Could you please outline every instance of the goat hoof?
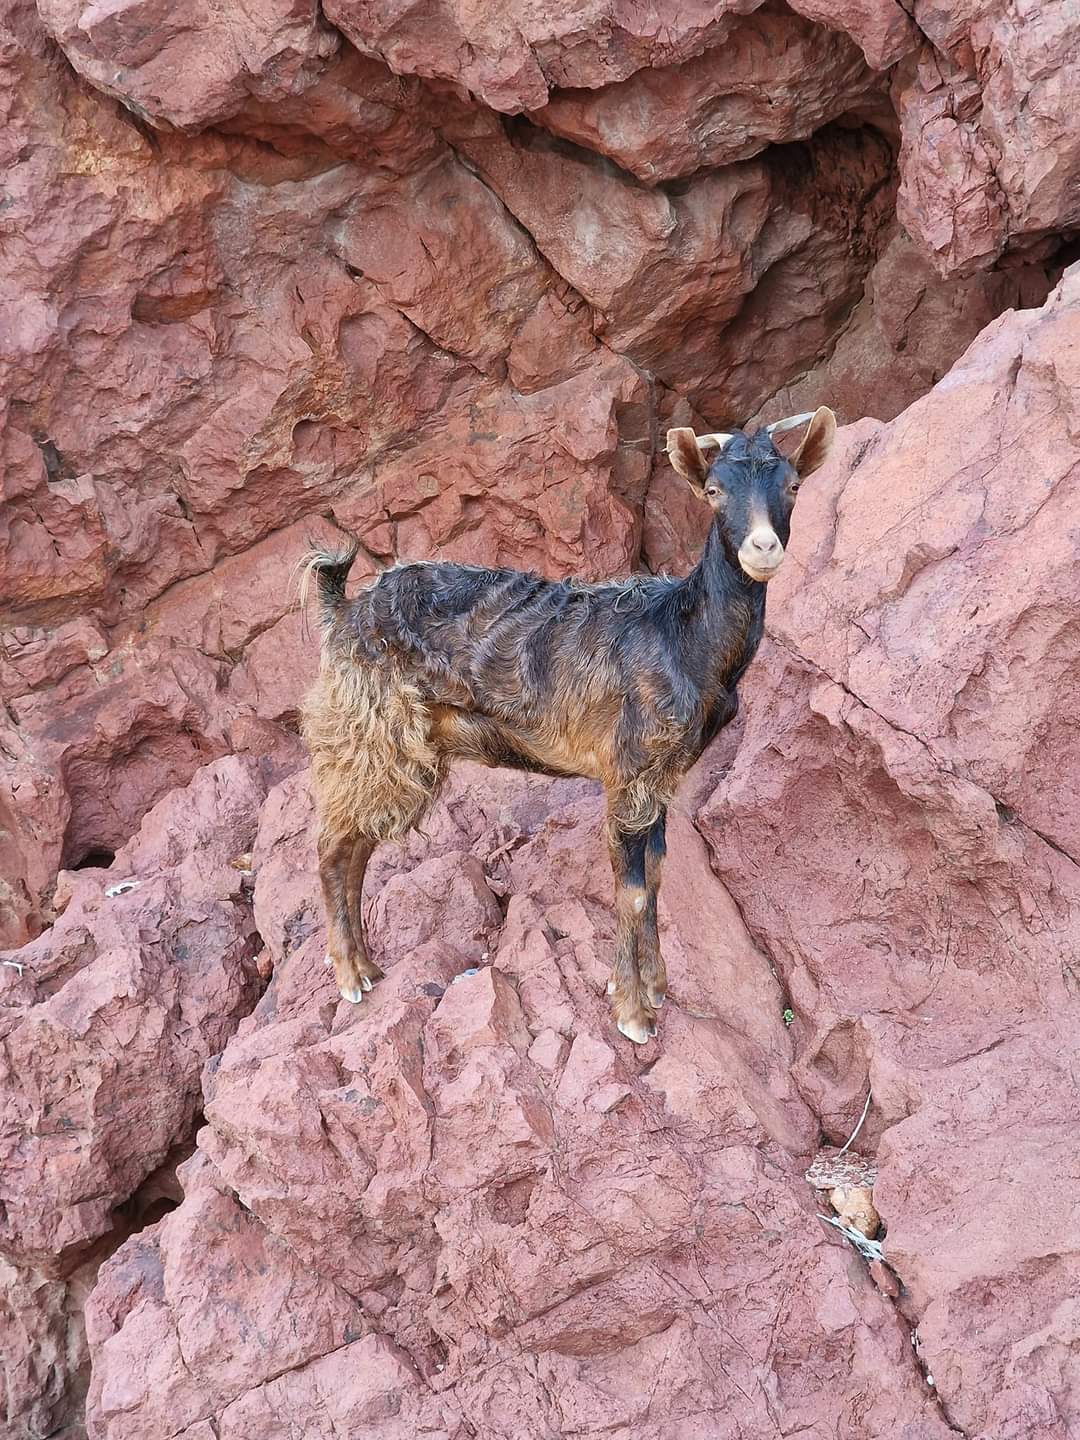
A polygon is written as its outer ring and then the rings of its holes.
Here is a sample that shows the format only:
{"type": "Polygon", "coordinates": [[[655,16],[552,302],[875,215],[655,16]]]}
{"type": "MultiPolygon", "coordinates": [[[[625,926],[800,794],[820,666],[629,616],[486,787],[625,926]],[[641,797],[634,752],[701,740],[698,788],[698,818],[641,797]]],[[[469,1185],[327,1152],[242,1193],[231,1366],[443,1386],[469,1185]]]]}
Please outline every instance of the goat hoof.
{"type": "Polygon", "coordinates": [[[617,1026],[618,1030],[627,1038],[636,1044],[643,1045],[648,1043],[656,1034],[655,1024],[642,1021],[618,1021],[617,1026]]]}
{"type": "Polygon", "coordinates": [[[333,962],[333,958],[329,952],[324,955],[324,966],[328,968],[332,966],[333,962]]]}
{"type": "Polygon", "coordinates": [[[340,993],[345,1000],[352,1004],[358,1004],[362,1002],[364,993],[363,989],[358,986],[353,988],[342,988],[340,993]]]}
{"type": "Polygon", "coordinates": [[[365,992],[370,992],[373,986],[373,982],[371,978],[367,976],[363,976],[361,979],[361,989],[365,992]]]}
{"type": "Polygon", "coordinates": [[[616,983],[614,978],[610,978],[607,983],[606,992],[609,996],[614,994],[616,989],[616,983]]]}
{"type": "Polygon", "coordinates": [[[648,1001],[654,1010],[658,1010],[663,1007],[666,997],[666,991],[655,991],[649,990],[647,994],[648,1001]]]}

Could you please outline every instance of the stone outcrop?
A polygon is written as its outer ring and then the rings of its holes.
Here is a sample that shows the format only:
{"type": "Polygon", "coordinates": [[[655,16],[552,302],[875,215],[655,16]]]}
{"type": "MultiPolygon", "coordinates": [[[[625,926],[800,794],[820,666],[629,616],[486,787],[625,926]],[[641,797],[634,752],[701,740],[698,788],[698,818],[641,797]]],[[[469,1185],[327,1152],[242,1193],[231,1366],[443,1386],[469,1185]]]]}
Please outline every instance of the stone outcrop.
{"type": "Polygon", "coordinates": [[[822,484],[806,486],[788,569],[770,594],[771,641],[762,655],[735,763],[698,816],[720,878],[785,979],[801,1027],[795,1069],[800,1090],[837,1144],[849,1133],[853,1109],[869,1087],[875,1097],[864,1134],[881,1141],[875,1202],[888,1228],[884,1253],[904,1283],[923,1358],[955,1423],[965,1435],[1055,1437],[1075,1424],[1076,1328],[1070,1296],[1080,1241],[1080,1196],[1068,1137],[1076,1121],[1075,1059],[1078,982],[1073,959],[1080,933],[1076,640],[1073,512],[1079,479],[1080,271],[1074,269],[1042,312],[995,321],[937,388],[887,428],[869,422],[849,428],[822,484]]]}
{"type": "MultiPolygon", "coordinates": [[[[171,873],[198,914],[223,901],[258,932],[243,1019],[203,1069],[197,1147],[168,1193],[180,1206],[132,1235],[102,1265],[87,1306],[90,1435],[270,1435],[283,1411],[307,1434],[414,1426],[442,1436],[583,1433],[600,1413],[613,1431],[663,1436],[699,1415],[735,1414],[747,1436],[808,1427],[823,1435],[1060,1435],[1070,1421],[1076,1347],[1070,1316],[1080,1219],[1071,1176],[1077,881],[1071,710],[1074,553],[1063,542],[1077,473],[1074,357],[1080,325],[1080,272],[1070,274],[1044,309],[993,323],[942,383],[893,423],[848,426],[833,458],[801,495],[790,556],[770,598],[770,635],[748,681],[742,728],[693,772],[674,820],[660,916],[672,987],[658,1042],[633,1053],[611,1030],[604,993],[613,930],[599,796],[590,785],[458,769],[423,836],[377,852],[367,892],[374,951],[388,975],[358,1009],[342,1004],[325,966],[304,769],[276,780],[252,758],[217,761],[152,813],[109,873],[65,876],[62,919],[20,957],[39,997],[23,1023],[41,1026],[84,976],[120,973],[93,956],[123,912],[171,873]],[[823,1136],[835,1148],[852,1133],[869,1091],[872,1103],[856,1144],[872,1165],[884,1263],[869,1271],[819,1220],[824,1198],[802,1178],[823,1136]],[[104,901],[102,886],[122,871],[143,887],[104,901]],[[1032,462],[1022,485],[1011,458],[1020,444],[1032,462]]],[[[36,1193],[74,1175],[116,1197],[150,1183],[175,1133],[152,1139],[106,1113],[91,1152],[100,1178],[71,1167],[70,1125],[59,1152],[43,1136],[36,1193]]],[[[107,1205],[68,1206],[14,1217],[29,1263],[106,1233],[107,1205]]],[[[122,1031],[107,1006],[93,1016],[137,1074],[144,1028],[122,1031]]],[[[155,1082],[170,1085],[188,1049],[157,1025],[155,1082]]],[[[192,975],[218,938],[213,923],[201,925],[192,975]]]]}
{"type": "Polygon", "coordinates": [[[345,1009],[323,964],[311,849],[289,832],[304,812],[303,787],[288,781],[255,843],[256,910],[273,941],[274,980],[205,1080],[206,1121],[178,1211],[123,1245],[104,1270],[89,1307],[92,1434],[114,1440],[160,1431],[200,1436],[208,1416],[221,1436],[269,1435],[279,1413],[307,1435],[331,1437],[337,1428],[425,1423],[442,1436],[579,1434],[601,1417],[613,1432],[662,1436],[699,1415],[734,1415],[751,1436],[811,1421],[822,1434],[844,1434],[847,1413],[865,1414],[868,1434],[886,1434],[899,1413],[915,1435],[947,1436],[899,1315],[822,1228],[795,1159],[814,1149],[817,1123],[790,1079],[792,1048],[779,987],[710,872],[704,844],[686,815],[674,822],[664,927],[676,1006],[666,1016],[665,1040],[640,1056],[613,1037],[604,995],[611,927],[599,798],[585,785],[489,777],[463,766],[423,840],[379,859],[371,905],[373,945],[388,975],[361,1007],[345,1009]]]}
{"type": "Polygon", "coordinates": [[[916,0],[912,13],[926,40],[904,63],[894,80],[896,104],[902,127],[901,184],[898,211],[902,224],[935,259],[942,275],[962,275],[985,269],[1007,250],[1039,254],[1061,234],[1074,231],[1080,219],[1080,140],[1075,122],[1075,57],[1080,40],[1080,17],[1070,5],[1041,5],[1038,0],[976,0],[958,5],[916,0]]]}

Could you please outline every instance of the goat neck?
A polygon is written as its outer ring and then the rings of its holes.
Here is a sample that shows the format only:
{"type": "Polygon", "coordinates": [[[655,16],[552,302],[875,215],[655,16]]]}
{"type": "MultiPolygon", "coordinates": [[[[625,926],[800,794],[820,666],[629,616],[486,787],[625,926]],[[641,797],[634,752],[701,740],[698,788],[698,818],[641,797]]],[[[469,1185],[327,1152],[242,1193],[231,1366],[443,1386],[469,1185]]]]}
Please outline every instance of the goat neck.
{"type": "Polygon", "coordinates": [[[689,652],[697,656],[700,677],[709,691],[737,680],[757,649],[763,630],[767,585],[749,578],[742,569],[725,536],[721,520],[718,516],[713,519],[700,560],[684,581],[687,604],[684,612],[689,652]]]}

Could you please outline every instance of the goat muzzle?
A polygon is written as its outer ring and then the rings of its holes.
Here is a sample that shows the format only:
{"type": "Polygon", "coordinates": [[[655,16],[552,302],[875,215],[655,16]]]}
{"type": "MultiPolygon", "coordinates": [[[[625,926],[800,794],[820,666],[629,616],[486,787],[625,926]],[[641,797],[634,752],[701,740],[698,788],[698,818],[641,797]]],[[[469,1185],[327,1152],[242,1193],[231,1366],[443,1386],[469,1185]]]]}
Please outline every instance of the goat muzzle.
{"type": "Polygon", "coordinates": [[[774,576],[782,563],[785,553],[783,545],[771,527],[760,526],[752,531],[743,542],[738,552],[739,563],[744,572],[753,580],[764,583],[774,576]]]}

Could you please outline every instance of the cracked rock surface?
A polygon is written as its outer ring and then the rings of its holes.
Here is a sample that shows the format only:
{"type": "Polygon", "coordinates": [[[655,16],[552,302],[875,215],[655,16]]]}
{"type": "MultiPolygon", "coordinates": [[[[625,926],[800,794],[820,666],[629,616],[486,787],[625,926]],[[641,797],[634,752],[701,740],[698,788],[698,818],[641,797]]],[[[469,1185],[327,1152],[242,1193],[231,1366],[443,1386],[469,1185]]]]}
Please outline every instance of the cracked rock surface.
{"type": "Polygon", "coordinates": [[[955,6],[875,0],[628,5],[233,4],[0,0],[0,623],[0,1268],[0,1436],[70,1440],[624,1436],[638,1439],[1069,1440],[1080,1410],[1077,996],[1080,898],[1076,493],[1080,478],[1080,269],[1073,267],[1077,158],[1073,9],[998,0],[955,6]],[[399,556],[507,564],[590,578],[692,564],[704,519],[658,452],[669,423],[720,429],[828,403],[846,423],[832,458],[804,489],[739,718],[688,777],[672,827],[660,916],[672,987],[657,1041],[638,1051],[611,1029],[604,992],[612,941],[611,882],[594,788],[460,767],[421,837],[376,853],[366,895],[375,952],[388,974],[359,1007],[341,1006],[326,969],[296,712],[315,660],[290,584],[306,541],[361,537],[355,582],[399,556]],[[872,1092],[857,1150],[873,1165],[884,1262],[870,1268],[821,1221],[806,1169],[850,1136],[872,1092]]]}

